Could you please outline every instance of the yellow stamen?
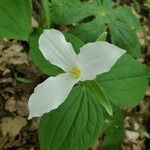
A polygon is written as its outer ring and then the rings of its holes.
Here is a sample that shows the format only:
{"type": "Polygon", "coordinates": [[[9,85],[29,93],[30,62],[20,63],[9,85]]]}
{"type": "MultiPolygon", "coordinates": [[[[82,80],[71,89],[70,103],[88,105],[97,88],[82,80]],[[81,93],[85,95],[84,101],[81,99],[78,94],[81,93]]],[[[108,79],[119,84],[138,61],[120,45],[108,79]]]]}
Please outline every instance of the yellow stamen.
{"type": "Polygon", "coordinates": [[[80,74],[81,74],[81,70],[79,68],[75,67],[71,69],[70,72],[73,77],[78,78],[79,78],[80,74]]]}

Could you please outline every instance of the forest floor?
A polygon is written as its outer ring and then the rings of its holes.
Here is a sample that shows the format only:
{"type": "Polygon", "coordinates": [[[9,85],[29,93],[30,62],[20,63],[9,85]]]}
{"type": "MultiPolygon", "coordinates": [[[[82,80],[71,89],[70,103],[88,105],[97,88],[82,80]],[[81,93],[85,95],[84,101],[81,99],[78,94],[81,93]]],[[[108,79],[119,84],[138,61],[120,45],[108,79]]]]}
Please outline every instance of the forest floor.
{"type": "MultiPolygon", "coordinates": [[[[37,136],[38,120],[36,119],[28,120],[28,109],[27,105],[29,97],[33,91],[35,86],[45,80],[48,76],[43,75],[35,66],[30,59],[29,52],[29,47],[27,43],[19,41],[3,39],[0,42],[0,150],[38,150],[39,148],[38,140],[37,136]],[[24,80],[28,78],[30,80],[24,80]]],[[[132,109],[125,109],[124,112],[125,134],[124,140],[121,146],[121,150],[150,150],[150,87],[146,92],[145,96],[143,100],[139,105],[132,109]]],[[[145,10],[144,4],[141,4],[137,14],[141,21],[143,31],[138,34],[140,41],[142,49],[142,57],[138,60],[150,67],[150,39],[149,32],[150,20],[147,19],[149,15],[149,11],[145,10]]],[[[93,145],[93,150],[97,150],[97,144],[93,145]]],[[[128,0],[123,2],[128,4],[128,0]]]]}

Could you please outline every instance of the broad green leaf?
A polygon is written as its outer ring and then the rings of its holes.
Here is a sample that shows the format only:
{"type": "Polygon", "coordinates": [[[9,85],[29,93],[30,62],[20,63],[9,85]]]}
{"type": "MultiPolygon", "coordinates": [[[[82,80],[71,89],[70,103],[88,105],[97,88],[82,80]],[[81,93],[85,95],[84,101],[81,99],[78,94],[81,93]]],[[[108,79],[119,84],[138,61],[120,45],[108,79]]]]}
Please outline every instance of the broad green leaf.
{"type": "Polygon", "coordinates": [[[127,24],[131,27],[131,29],[135,30],[136,29],[140,30],[141,28],[140,22],[135,15],[133,15],[132,9],[129,7],[125,5],[121,7],[116,7],[118,8],[114,9],[113,13],[116,17],[116,19],[117,17],[119,21],[121,18],[121,21],[127,24]]]}
{"type": "Polygon", "coordinates": [[[1,0],[0,3],[0,19],[1,17],[0,26],[0,37],[3,38],[13,39],[22,40],[26,40],[27,42],[28,38],[31,28],[31,9],[32,11],[31,1],[29,0],[1,0]]]}
{"type": "Polygon", "coordinates": [[[105,108],[108,113],[108,114],[112,116],[113,114],[112,106],[111,105],[109,101],[105,95],[100,86],[97,82],[96,80],[92,80],[90,81],[86,81],[83,83],[86,88],[91,95],[100,102],[103,107],[105,108]]]}
{"type": "Polygon", "coordinates": [[[32,60],[35,64],[43,73],[54,76],[58,74],[63,72],[64,71],[60,68],[56,66],[51,64],[50,62],[46,60],[39,49],[38,40],[39,40],[39,36],[42,34],[43,30],[40,28],[36,28],[38,29],[34,29],[34,30],[30,36],[30,56],[32,60]]]}
{"type": "Polygon", "coordinates": [[[104,120],[105,124],[104,122],[105,127],[104,132],[105,133],[104,140],[101,145],[100,148],[100,150],[120,150],[120,146],[124,136],[124,126],[123,117],[122,113],[120,109],[114,105],[113,104],[114,115],[112,116],[110,116],[106,114],[104,115],[105,121],[104,120]]]}
{"type": "Polygon", "coordinates": [[[50,6],[49,8],[50,5],[49,0],[42,0],[42,1],[44,12],[46,19],[46,24],[49,28],[50,24],[50,13],[49,15],[50,11],[50,6]]]}
{"type": "Polygon", "coordinates": [[[80,39],[73,35],[67,32],[64,32],[64,35],[67,41],[71,43],[74,49],[77,54],[80,52],[80,49],[84,44],[80,39]]]}
{"type": "Polygon", "coordinates": [[[87,150],[96,139],[102,131],[103,127],[103,116],[101,107],[99,103],[94,99],[90,97],[90,96],[83,87],[77,87],[72,90],[67,99],[63,104],[56,109],[48,113],[43,116],[42,117],[40,121],[39,132],[39,137],[41,150],[87,150]]]}
{"type": "Polygon", "coordinates": [[[133,30],[127,26],[123,25],[125,24],[119,21],[120,20],[116,21],[112,20],[111,23],[109,23],[111,37],[112,43],[113,43],[118,46],[124,49],[129,51],[132,56],[138,56],[140,53],[140,46],[139,41],[137,36],[133,30]]]}
{"type": "Polygon", "coordinates": [[[95,19],[92,21],[87,23],[83,23],[70,30],[69,32],[73,34],[83,41],[85,43],[91,42],[95,42],[99,36],[100,35],[105,31],[105,24],[103,22],[96,19],[95,19]]]}
{"type": "Polygon", "coordinates": [[[91,12],[92,10],[95,17],[96,18],[88,22],[79,24],[74,28],[70,30],[70,32],[80,38],[83,42],[87,43],[88,42],[94,42],[99,36],[101,34],[108,28],[111,32],[111,35],[112,41],[115,45],[116,44],[122,48],[126,49],[129,54],[133,56],[138,57],[140,54],[140,45],[135,31],[139,29],[140,28],[140,24],[138,19],[133,14],[130,8],[126,6],[119,6],[112,1],[110,0],[95,0],[91,5],[91,12]],[[119,38],[118,36],[119,33],[119,38]]]}
{"type": "Polygon", "coordinates": [[[148,73],[148,69],[143,65],[130,56],[126,54],[124,54],[117,62],[112,68],[109,72],[103,74],[98,76],[96,80],[101,87],[104,91],[107,98],[109,100],[115,104],[121,106],[125,106],[125,107],[129,106],[134,106],[138,104],[140,100],[142,100],[148,85],[148,78],[149,74],[148,73]]]}
{"type": "Polygon", "coordinates": [[[51,13],[50,13],[52,21],[57,24],[70,24],[78,21],[87,17],[91,15],[92,12],[91,7],[88,3],[83,3],[79,0],[51,0],[51,13]]]}
{"type": "Polygon", "coordinates": [[[105,30],[98,38],[96,41],[106,41],[106,39],[108,34],[105,30]]]}

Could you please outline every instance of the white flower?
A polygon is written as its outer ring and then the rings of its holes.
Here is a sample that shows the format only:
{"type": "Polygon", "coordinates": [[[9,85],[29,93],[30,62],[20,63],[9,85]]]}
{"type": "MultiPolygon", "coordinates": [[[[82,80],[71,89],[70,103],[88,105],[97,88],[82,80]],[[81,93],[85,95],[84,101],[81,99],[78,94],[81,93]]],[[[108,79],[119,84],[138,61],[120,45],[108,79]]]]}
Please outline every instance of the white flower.
{"type": "Polygon", "coordinates": [[[29,118],[42,116],[45,113],[57,108],[61,104],[64,102],[74,85],[79,81],[91,80],[95,79],[97,75],[109,71],[115,63],[126,51],[106,42],[102,41],[97,42],[93,43],[89,43],[85,45],[80,49],[80,53],[77,55],[72,47],[71,43],[67,42],[63,34],[56,30],[53,29],[49,30],[45,30],[42,34],[39,39],[39,48],[46,59],[51,63],[58,66],[63,69],[65,73],[60,74],[55,77],[50,77],[43,82],[35,88],[34,93],[30,96],[29,101],[29,118]]]}

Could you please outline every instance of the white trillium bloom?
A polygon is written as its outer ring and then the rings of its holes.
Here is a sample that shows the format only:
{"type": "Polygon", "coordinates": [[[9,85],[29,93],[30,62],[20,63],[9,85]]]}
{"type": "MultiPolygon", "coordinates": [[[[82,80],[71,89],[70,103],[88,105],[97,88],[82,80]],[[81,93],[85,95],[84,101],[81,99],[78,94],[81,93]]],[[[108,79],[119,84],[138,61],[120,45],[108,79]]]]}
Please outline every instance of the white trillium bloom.
{"type": "Polygon", "coordinates": [[[28,106],[29,104],[29,118],[42,116],[45,113],[57,108],[61,104],[63,103],[69,94],[74,85],[79,81],[91,80],[95,79],[97,75],[109,71],[116,62],[126,51],[112,44],[103,41],[99,41],[94,43],[89,43],[85,45],[80,49],[80,53],[77,55],[74,50],[71,43],[66,41],[64,36],[61,32],[54,29],[49,30],[45,30],[42,34],[39,39],[39,48],[46,59],[51,63],[58,66],[63,69],[65,73],[60,74],[55,77],[50,77],[42,83],[35,88],[34,93],[30,96],[28,106]]]}

